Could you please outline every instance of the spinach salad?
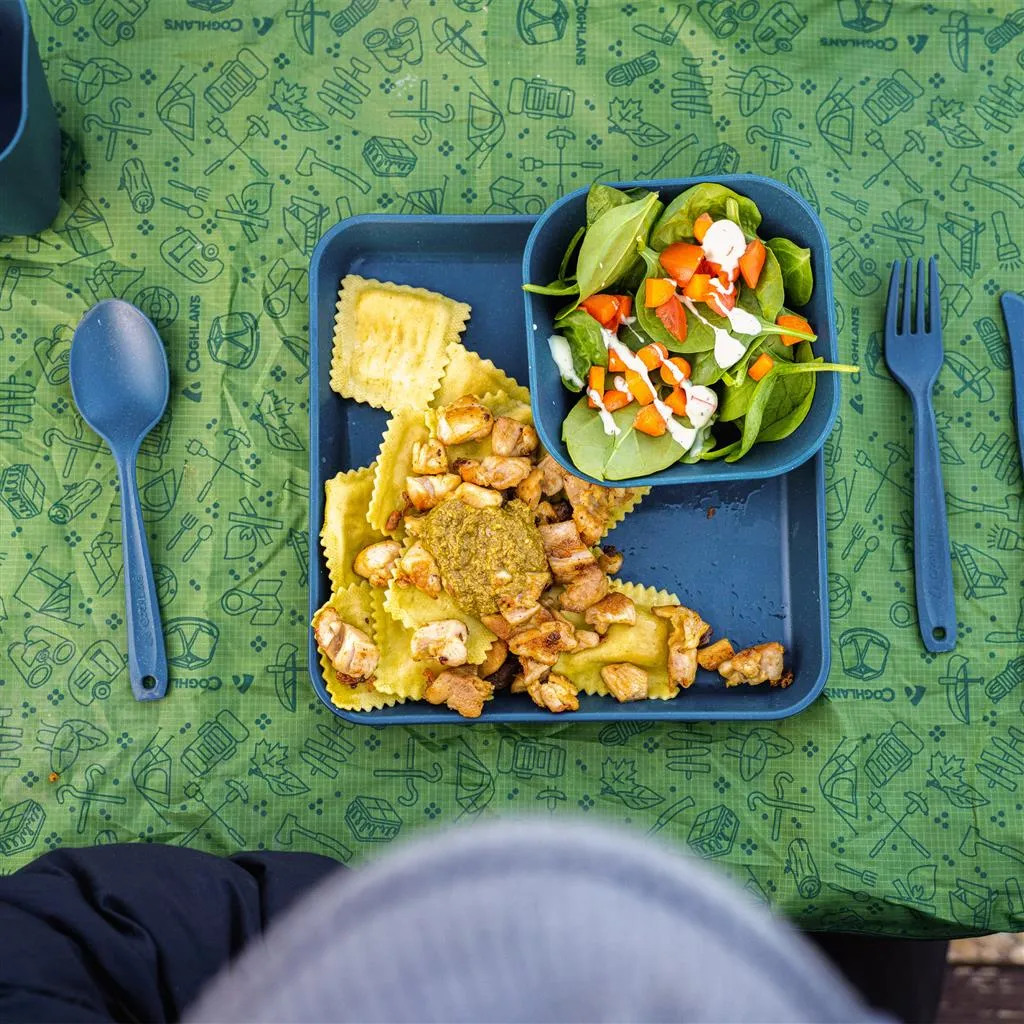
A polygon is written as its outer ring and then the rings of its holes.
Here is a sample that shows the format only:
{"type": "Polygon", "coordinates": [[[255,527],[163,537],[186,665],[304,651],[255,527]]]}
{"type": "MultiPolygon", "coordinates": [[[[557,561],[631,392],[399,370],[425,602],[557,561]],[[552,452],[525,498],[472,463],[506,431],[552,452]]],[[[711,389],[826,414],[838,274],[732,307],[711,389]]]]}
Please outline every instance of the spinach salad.
{"type": "Polygon", "coordinates": [[[565,298],[548,345],[565,387],[582,396],[564,420],[562,435],[573,463],[581,471],[597,479],[619,480],[660,471],[677,462],[742,458],[756,444],[779,440],[794,432],[807,416],[814,394],[817,371],[855,372],[857,367],[826,363],[813,355],[814,330],[805,318],[788,308],[805,306],[814,288],[810,251],[783,237],[759,239],[761,215],[755,203],[720,184],[706,183],[690,187],[665,207],[656,193],[639,187],[625,191],[601,184],[592,185],[587,196],[586,223],[570,241],[555,282],[523,286],[530,292],[565,298]]]}

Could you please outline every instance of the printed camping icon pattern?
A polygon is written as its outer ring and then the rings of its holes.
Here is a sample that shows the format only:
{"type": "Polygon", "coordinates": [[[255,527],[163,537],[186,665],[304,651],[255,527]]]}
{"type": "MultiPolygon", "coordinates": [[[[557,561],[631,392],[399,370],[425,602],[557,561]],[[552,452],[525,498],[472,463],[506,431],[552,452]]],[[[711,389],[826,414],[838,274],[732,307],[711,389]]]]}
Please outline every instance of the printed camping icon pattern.
{"type": "Polygon", "coordinates": [[[1010,367],[997,293],[1019,283],[1024,167],[1016,140],[1024,111],[1022,24],[1002,9],[898,5],[889,0],[622,3],[601,10],[560,0],[440,0],[432,6],[384,0],[97,2],[39,0],[29,8],[63,131],[63,200],[53,227],[37,236],[0,240],[0,579],[0,871],[63,845],[159,840],[226,852],[248,847],[320,850],[345,861],[367,857],[415,829],[503,811],[612,817],[716,862],[754,897],[814,928],[924,935],[1023,926],[1019,821],[1024,765],[1021,467],[1009,412],[1010,367]],[[538,213],[563,192],[592,181],[737,172],[771,174],[817,208],[832,239],[842,360],[860,364],[860,376],[844,385],[841,419],[825,449],[834,666],[823,698],[806,713],[776,726],[699,724],[670,728],[636,722],[514,731],[487,726],[377,730],[335,721],[308,689],[306,650],[308,342],[306,268],[315,241],[337,220],[360,212],[538,213]],[[118,496],[110,459],[72,405],[66,363],[72,329],[89,304],[114,295],[138,304],[156,324],[167,347],[173,382],[169,412],[141,450],[139,480],[165,625],[173,689],[159,706],[135,707],[125,677],[118,496]],[[881,360],[882,286],[890,260],[939,253],[947,356],[936,395],[961,640],[955,654],[933,658],[919,646],[913,605],[909,409],[881,360]]]}

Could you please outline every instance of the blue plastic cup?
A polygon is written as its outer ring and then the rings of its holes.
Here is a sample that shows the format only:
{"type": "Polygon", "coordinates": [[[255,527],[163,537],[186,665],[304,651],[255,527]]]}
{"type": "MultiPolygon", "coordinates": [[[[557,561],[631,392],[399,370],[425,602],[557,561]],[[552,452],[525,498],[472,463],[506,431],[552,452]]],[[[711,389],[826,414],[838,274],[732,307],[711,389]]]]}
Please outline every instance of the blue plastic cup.
{"type": "Polygon", "coordinates": [[[48,227],[56,215],[60,201],[60,134],[55,112],[32,31],[25,0],[0,0],[0,234],[13,235],[35,234],[48,227]]]}

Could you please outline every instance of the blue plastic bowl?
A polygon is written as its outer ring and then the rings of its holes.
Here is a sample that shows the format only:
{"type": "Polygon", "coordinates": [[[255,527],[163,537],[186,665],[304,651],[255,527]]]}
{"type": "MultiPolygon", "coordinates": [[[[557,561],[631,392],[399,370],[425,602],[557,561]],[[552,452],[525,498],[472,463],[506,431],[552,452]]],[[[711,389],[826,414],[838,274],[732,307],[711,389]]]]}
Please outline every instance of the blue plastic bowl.
{"type": "MultiPolygon", "coordinates": [[[[762,238],[783,236],[811,250],[815,289],[807,305],[795,308],[805,316],[818,334],[813,351],[829,362],[838,359],[829,242],[819,217],[801,197],[781,183],[760,176],[743,175],[619,182],[617,188],[644,187],[658,191],[665,205],[687,188],[703,182],[721,183],[757,203],[763,218],[759,233],[762,238]]],[[[764,478],[790,472],[820,450],[831,431],[839,409],[839,380],[837,374],[825,373],[816,376],[816,391],[807,417],[795,432],[781,441],[759,444],[735,464],[720,460],[690,464],[677,464],[654,474],[614,481],[615,486],[666,485],[764,478]]],[[[579,476],[562,439],[562,422],[581,396],[567,391],[551,358],[547,340],[554,331],[553,318],[566,299],[524,292],[529,378],[534,420],[543,445],[563,467],[579,476]]],[[[557,277],[558,266],[571,237],[585,222],[587,187],[561,197],[539,217],[527,241],[523,259],[523,283],[546,283],[557,277]]]]}

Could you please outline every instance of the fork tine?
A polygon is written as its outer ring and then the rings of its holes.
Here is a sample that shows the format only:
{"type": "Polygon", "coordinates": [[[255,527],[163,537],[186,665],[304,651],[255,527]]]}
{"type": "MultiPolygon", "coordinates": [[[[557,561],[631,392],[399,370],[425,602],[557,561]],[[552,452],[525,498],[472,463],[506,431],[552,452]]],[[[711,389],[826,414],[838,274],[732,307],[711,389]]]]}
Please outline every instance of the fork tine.
{"type": "Polygon", "coordinates": [[[907,258],[905,270],[901,318],[901,333],[905,335],[910,333],[911,327],[911,310],[913,302],[913,261],[907,258]]]}
{"type": "Polygon", "coordinates": [[[902,264],[898,261],[894,261],[892,265],[889,285],[889,289],[885,315],[885,334],[896,334],[898,307],[899,281],[902,264]]]}
{"type": "Polygon", "coordinates": [[[929,332],[935,334],[940,334],[942,329],[941,316],[940,286],[937,265],[937,256],[932,255],[929,259],[929,332]]]}
{"type": "Polygon", "coordinates": [[[924,261],[919,259],[917,263],[917,281],[914,331],[919,334],[924,334],[926,330],[925,324],[926,314],[926,301],[929,296],[925,287],[925,266],[924,261]]]}

